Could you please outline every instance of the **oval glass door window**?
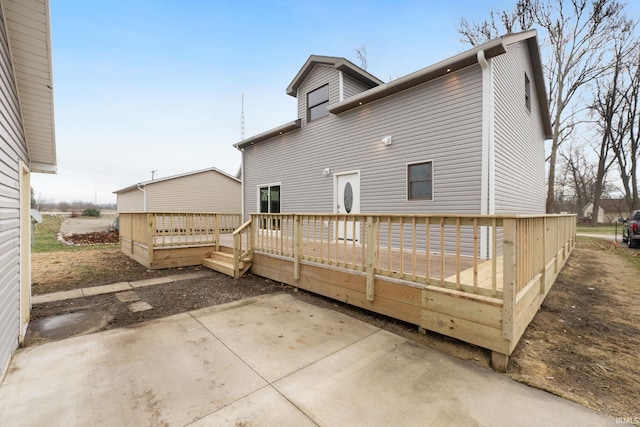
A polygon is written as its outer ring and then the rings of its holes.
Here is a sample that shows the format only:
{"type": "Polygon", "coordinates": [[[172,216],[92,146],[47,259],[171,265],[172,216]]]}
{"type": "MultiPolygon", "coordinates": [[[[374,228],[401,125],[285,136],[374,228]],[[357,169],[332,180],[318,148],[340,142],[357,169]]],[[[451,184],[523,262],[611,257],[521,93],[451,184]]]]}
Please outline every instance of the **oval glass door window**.
{"type": "Polygon", "coordinates": [[[353,190],[350,182],[347,182],[344,189],[344,206],[347,213],[350,213],[352,209],[353,203],[353,190]]]}

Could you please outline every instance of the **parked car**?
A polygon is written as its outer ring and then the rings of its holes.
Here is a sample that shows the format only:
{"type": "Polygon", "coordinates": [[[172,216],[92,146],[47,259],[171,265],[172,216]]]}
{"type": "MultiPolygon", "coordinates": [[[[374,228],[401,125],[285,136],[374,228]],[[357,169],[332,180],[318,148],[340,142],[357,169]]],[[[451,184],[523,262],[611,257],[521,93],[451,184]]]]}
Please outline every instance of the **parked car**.
{"type": "Polygon", "coordinates": [[[640,210],[634,210],[631,214],[627,219],[623,221],[622,240],[628,244],[630,248],[636,248],[640,247],[640,210]]]}

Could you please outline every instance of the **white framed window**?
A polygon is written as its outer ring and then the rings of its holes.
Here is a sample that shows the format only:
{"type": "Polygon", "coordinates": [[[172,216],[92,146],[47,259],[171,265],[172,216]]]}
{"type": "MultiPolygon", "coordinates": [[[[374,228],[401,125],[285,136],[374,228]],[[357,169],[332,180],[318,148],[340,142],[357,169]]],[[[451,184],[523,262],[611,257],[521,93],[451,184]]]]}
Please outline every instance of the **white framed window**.
{"type": "Polygon", "coordinates": [[[275,184],[263,185],[258,185],[258,213],[281,213],[281,186],[280,182],[275,184]]]}
{"type": "Polygon", "coordinates": [[[433,161],[426,161],[422,162],[407,164],[407,200],[433,200],[433,161]]]}

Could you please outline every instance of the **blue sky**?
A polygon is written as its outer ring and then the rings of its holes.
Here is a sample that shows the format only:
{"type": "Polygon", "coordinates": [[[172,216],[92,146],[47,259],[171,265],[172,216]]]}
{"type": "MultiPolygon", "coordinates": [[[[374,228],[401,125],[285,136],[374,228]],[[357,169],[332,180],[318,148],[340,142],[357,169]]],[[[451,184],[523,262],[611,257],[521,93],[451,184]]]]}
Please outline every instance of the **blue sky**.
{"type": "MultiPolygon", "coordinates": [[[[385,81],[405,75],[466,49],[455,30],[461,18],[477,21],[487,16],[490,10],[510,7],[515,1],[498,0],[485,2],[470,0],[447,2],[425,1],[294,1],[116,0],[102,1],[50,0],[58,172],[56,176],[33,174],[32,182],[37,198],[50,201],[95,201],[102,203],[116,202],[113,191],[151,178],[150,170],[157,170],[157,178],[213,167],[235,175],[240,166],[240,154],[232,145],[240,140],[241,97],[244,92],[245,133],[248,137],[296,119],[296,99],[285,94],[285,89],[310,54],[342,56],[359,65],[354,48],[366,46],[369,72],[385,81]]],[[[637,14],[639,5],[629,9],[637,14]]]]}

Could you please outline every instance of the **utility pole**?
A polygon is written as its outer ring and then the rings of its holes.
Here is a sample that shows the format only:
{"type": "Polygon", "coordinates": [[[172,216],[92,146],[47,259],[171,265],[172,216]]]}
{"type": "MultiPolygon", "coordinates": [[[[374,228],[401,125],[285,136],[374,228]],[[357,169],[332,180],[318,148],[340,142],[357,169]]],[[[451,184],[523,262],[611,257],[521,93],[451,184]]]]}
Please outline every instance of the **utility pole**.
{"type": "Polygon", "coordinates": [[[152,170],[150,171],[151,173],[151,180],[154,180],[155,174],[159,171],[157,170],[152,170]]]}
{"type": "Polygon", "coordinates": [[[244,95],[242,92],[241,111],[241,141],[245,139],[245,125],[244,106],[244,95]]]}

